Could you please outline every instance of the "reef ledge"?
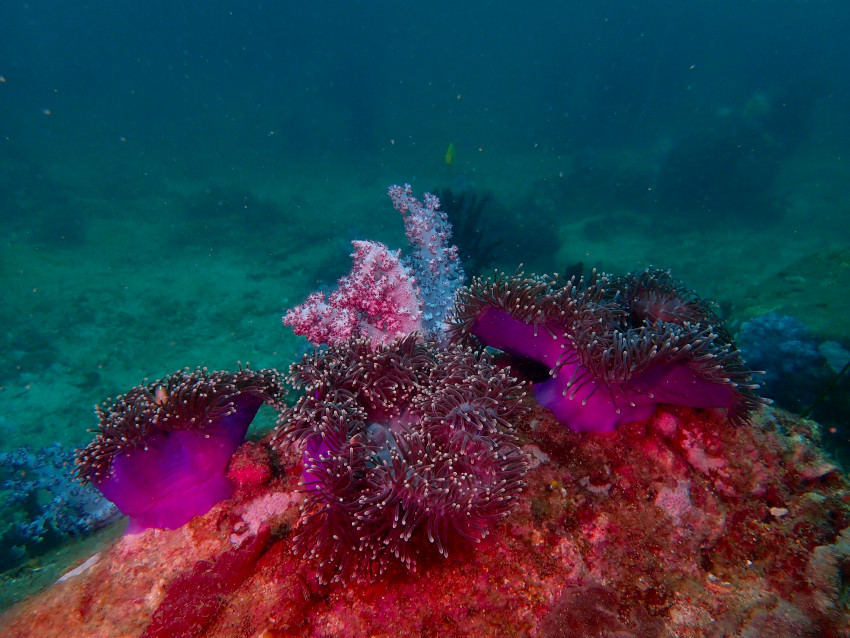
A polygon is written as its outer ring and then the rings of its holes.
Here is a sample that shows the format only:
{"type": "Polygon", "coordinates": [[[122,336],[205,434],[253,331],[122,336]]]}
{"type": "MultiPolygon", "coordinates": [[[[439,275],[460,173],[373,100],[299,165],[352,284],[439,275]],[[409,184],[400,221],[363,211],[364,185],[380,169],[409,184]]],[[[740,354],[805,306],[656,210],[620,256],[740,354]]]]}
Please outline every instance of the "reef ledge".
{"type": "Polygon", "coordinates": [[[762,407],[747,424],[731,426],[723,411],[661,407],[647,420],[627,424],[605,435],[571,432],[527,397],[529,410],[515,423],[518,442],[531,461],[516,507],[479,543],[458,543],[447,560],[437,553],[415,574],[391,569],[374,582],[321,583],[314,566],[291,549],[303,493],[299,488],[301,458],[295,453],[273,451],[268,440],[243,444],[231,462],[228,476],[237,486],[233,496],[177,530],[150,530],[122,537],[49,589],[11,608],[0,619],[0,633],[8,638],[28,636],[364,636],[680,636],[847,636],[850,629],[845,578],[850,562],[850,483],[819,448],[819,425],[773,408],[762,407]]]}

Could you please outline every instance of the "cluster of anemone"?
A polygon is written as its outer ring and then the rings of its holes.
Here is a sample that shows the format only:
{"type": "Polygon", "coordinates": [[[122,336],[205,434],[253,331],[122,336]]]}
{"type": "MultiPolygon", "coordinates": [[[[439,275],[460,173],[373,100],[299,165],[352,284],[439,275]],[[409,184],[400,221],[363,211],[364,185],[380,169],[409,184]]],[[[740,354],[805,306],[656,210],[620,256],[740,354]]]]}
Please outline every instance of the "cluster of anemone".
{"type": "Polygon", "coordinates": [[[733,422],[743,422],[760,404],[751,375],[711,306],[662,271],[649,270],[619,278],[593,274],[590,280],[499,274],[487,280],[477,278],[458,292],[445,343],[439,347],[415,334],[382,345],[355,338],[314,352],[291,366],[286,382],[302,392],[293,406],[284,407],[282,381],[275,370],[220,372],[187,369],[137,388],[96,408],[100,424],[93,442],[77,454],[78,478],[91,483],[130,518],[128,531],[179,527],[233,493],[226,467],[263,402],[282,411],[271,444],[279,449],[295,446],[302,452],[304,497],[294,548],[317,565],[323,582],[376,577],[393,566],[414,571],[431,552],[446,555],[456,542],[483,540],[497,519],[508,514],[521,492],[528,463],[513,434],[512,423],[524,413],[525,384],[511,375],[512,366],[529,376],[538,402],[574,431],[606,432],[621,424],[648,418],[659,404],[725,409],[733,422]],[[484,345],[505,352],[511,367],[496,365],[484,345]]]}
{"type": "Polygon", "coordinates": [[[200,369],[185,369],[146,385],[136,387],[114,400],[108,400],[95,408],[99,423],[94,440],[86,447],[78,451],[76,460],[78,477],[85,483],[90,482],[130,518],[128,532],[137,532],[150,527],[175,528],[210,509],[215,503],[230,496],[233,489],[225,475],[232,454],[242,443],[251,422],[262,404],[280,405],[283,390],[276,370],[225,372],[200,369]]]}
{"type": "Polygon", "coordinates": [[[566,282],[556,277],[496,274],[492,279],[476,278],[458,293],[448,332],[452,342],[489,346],[506,352],[521,366],[530,362],[544,369],[535,377],[534,390],[538,403],[552,410],[558,419],[573,430],[605,432],[627,422],[648,418],[659,403],[702,408],[724,408],[733,422],[741,422],[760,405],[751,376],[727,332],[709,304],[685,288],[665,271],[650,270],[617,278],[594,274],[589,281],[573,278],[566,282]]]}
{"type": "Polygon", "coordinates": [[[508,514],[522,487],[528,461],[516,443],[508,419],[522,414],[523,386],[506,369],[493,366],[488,354],[457,346],[441,350],[412,336],[375,348],[367,340],[354,340],[307,356],[291,368],[289,382],[304,392],[294,406],[283,411],[273,443],[278,447],[297,445],[303,452],[303,478],[305,495],[300,525],[294,540],[296,549],[317,565],[323,582],[376,577],[393,564],[413,570],[433,548],[445,556],[456,539],[479,541],[487,535],[492,521],[508,514]]]}

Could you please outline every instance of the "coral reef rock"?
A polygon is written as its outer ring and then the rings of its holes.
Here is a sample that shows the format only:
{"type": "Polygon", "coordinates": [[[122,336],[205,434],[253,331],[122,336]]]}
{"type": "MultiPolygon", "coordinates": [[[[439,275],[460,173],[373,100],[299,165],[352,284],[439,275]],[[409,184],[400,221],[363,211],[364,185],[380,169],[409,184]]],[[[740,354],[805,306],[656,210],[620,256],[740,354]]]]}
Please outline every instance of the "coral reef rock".
{"type": "Polygon", "coordinates": [[[481,542],[460,543],[446,559],[437,553],[414,574],[390,568],[376,581],[321,584],[313,566],[292,549],[301,504],[301,457],[295,452],[276,453],[266,440],[242,445],[230,465],[229,478],[238,485],[233,496],[175,531],[150,530],[123,537],[48,590],[17,605],[0,618],[2,636],[206,636],[347,636],[584,636],[850,636],[845,575],[850,567],[850,484],[819,448],[819,426],[766,406],[749,423],[732,426],[721,411],[661,407],[649,418],[603,435],[572,432],[527,398],[531,410],[516,421],[516,436],[531,463],[515,508],[481,542]]]}

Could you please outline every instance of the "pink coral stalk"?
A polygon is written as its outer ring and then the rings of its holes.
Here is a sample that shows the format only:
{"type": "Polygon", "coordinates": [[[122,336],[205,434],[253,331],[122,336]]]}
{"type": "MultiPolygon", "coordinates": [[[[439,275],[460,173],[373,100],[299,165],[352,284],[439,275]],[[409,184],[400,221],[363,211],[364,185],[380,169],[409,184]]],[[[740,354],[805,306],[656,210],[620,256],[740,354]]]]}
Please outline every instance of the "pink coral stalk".
{"type": "Polygon", "coordinates": [[[304,336],[314,344],[337,344],[353,337],[369,338],[373,344],[386,344],[396,339],[421,330],[421,303],[415,279],[400,261],[400,251],[393,251],[377,241],[353,241],[354,251],[351,273],[339,280],[337,289],[326,299],[322,292],[313,292],[304,303],[289,310],[283,318],[283,323],[292,326],[296,334],[304,336]]]}

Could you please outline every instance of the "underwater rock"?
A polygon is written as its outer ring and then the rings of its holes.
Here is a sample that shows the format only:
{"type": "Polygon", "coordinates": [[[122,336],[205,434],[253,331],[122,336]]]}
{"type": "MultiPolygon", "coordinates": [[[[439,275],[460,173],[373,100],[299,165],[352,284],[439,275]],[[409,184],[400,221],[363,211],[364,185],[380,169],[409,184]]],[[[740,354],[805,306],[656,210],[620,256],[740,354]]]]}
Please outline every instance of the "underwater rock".
{"type": "Polygon", "coordinates": [[[844,575],[850,567],[850,483],[820,451],[816,425],[774,408],[763,408],[747,423],[733,426],[716,411],[661,407],[652,416],[603,435],[570,431],[528,397],[524,400],[530,411],[513,423],[518,443],[535,458],[514,507],[481,542],[452,546],[451,561],[438,556],[421,562],[416,575],[398,565],[373,582],[320,583],[314,565],[292,549],[300,515],[302,458],[295,449],[272,450],[270,438],[238,449],[228,476],[236,485],[233,496],[177,530],[150,530],[122,538],[76,574],[0,616],[0,632],[5,637],[137,636],[154,631],[174,601],[192,601],[201,609],[178,635],[235,638],[252,636],[526,636],[552,638],[571,635],[570,621],[593,636],[613,632],[626,636],[842,636],[850,629],[844,575]],[[234,568],[219,580],[217,573],[229,564],[234,568]]]}

